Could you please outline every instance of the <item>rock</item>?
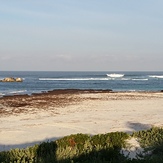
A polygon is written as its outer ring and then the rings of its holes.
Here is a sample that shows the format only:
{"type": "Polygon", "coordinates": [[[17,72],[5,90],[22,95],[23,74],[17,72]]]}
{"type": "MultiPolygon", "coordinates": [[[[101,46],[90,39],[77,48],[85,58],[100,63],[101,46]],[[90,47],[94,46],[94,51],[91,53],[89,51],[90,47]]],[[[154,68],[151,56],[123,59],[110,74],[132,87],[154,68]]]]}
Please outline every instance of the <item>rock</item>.
{"type": "Polygon", "coordinates": [[[24,80],[21,78],[16,78],[16,80],[15,78],[16,82],[22,82],[24,80]]]}
{"type": "Polygon", "coordinates": [[[8,77],[6,79],[5,77],[2,81],[1,79],[1,82],[22,82],[24,80],[22,78],[18,78],[8,77]]]}
{"type": "Polygon", "coordinates": [[[15,82],[16,80],[14,78],[10,77],[6,78],[5,78],[1,81],[4,82],[15,82]]]}

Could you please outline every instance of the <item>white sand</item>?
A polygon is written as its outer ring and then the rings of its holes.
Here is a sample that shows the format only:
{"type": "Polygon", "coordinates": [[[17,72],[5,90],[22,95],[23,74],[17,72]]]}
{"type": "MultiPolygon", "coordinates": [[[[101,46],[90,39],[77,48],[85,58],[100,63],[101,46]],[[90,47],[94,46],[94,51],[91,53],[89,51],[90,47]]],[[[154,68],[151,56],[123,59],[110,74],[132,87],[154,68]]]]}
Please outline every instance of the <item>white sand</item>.
{"type": "Polygon", "coordinates": [[[37,110],[35,114],[29,112],[28,114],[22,113],[17,115],[3,116],[0,117],[0,151],[4,150],[8,150],[12,148],[23,148],[44,141],[50,140],[54,140],[67,135],[79,133],[86,133],[92,135],[102,133],[106,133],[110,132],[117,131],[131,132],[150,128],[152,126],[163,126],[163,93],[115,93],[111,94],[107,93],[101,93],[95,94],[86,94],[76,95],[85,99],[85,100],[74,105],[69,105],[64,107],[60,107],[50,108],[50,111],[44,111],[38,112],[37,110]]]}

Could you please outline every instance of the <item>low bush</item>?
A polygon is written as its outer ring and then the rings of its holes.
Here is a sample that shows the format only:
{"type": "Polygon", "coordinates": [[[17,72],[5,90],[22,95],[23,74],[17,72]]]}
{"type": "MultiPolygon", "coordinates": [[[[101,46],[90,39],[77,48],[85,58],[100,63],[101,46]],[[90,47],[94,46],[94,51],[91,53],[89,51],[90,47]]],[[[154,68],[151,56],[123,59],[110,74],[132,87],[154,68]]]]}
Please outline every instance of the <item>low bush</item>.
{"type": "Polygon", "coordinates": [[[154,146],[163,142],[163,129],[158,127],[154,127],[148,130],[144,131],[142,131],[134,132],[132,135],[133,137],[137,137],[142,147],[145,147],[154,146]]]}
{"type": "Polygon", "coordinates": [[[154,127],[149,130],[136,132],[131,135],[121,132],[116,132],[104,134],[100,134],[92,136],[85,134],[76,134],[64,137],[58,140],[50,142],[45,142],[35,146],[24,149],[12,149],[14,150],[0,152],[0,163],[56,163],[54,162],[61,163],[119,163],[158,163],[163,162],[163,129],[154,127]],[[135,137],[139,140],[142,147],[144,147],[146,152],[148,152],[148,155],[143,155],[138,159],[134,159],[132,160],[120,153],[121,147],[125,147],[126,141],[129,137],[135,137]]]}

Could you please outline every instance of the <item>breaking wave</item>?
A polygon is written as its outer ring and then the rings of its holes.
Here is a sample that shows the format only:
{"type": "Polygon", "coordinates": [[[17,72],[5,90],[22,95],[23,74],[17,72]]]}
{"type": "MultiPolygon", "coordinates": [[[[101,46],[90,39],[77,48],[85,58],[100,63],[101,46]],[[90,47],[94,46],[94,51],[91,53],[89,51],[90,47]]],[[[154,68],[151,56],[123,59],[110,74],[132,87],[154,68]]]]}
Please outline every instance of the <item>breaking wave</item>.
{"type": "Polygon", "coordinates": [[[59,81],[57,80],[64,81],[81,81],[84,80],[82,81],[86,80],[84,81],[91,80],[110,80],[107,78],[39,78],[40,81],[59,81]]]}
{"type": "Polygon", "coordinates": [[[19,91],[14,91],[8,92],[11,94],[20,94],[28,91],[26,90],[17,90],[19,91]]]}
{"type": "Polygon", "coordinates": [[[127,78],[115,77],[112,77],[108,78],[39,78],[40,81],[99,81],[114,80],[120,80],[125,81],[126,79],[126,81],[130,80],[141,81],[145,81],[149,80],[146,78],[140,79],[132,78],[134,79],[130,78],[127,78]]]}
{"type": "Polygon", "coordinates": [[[131,80],[140,81],[147,81],[149,79],[146,78],[144,79],[133,79],[131,80]]]}
{"type": "Polygon", "coordinates": [[[118,74],[112,73],[114,74],[105,74],[109,77],[114,78],[119,78],[124,76],[124,74],[118,74]]]}
{"type": "Polygon", "coordinates": [[[154,78],[163,78],[163,75],[149,75],[149,77],[154,78]]]}

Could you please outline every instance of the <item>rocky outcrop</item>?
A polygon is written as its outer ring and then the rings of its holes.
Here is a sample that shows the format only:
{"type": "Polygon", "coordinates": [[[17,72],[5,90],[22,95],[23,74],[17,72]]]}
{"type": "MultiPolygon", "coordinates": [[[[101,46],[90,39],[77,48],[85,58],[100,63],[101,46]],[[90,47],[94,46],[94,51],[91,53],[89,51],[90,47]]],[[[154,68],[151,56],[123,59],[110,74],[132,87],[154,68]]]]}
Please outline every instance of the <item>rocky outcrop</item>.
{"type": "Polygon", "coordinates": [[[11,77],[6,77],[8,78],[5,78],[1,81],[4,82],[15,82],[15,79],[11,77]]]}
{"type": "Polygon", "coordinates": [[[3,79],[2,78],[1,82],[22,82],[24,80],[22,78],[18,78],[8,77],[3,79]]]}
{"type": "Polygon", "coordinates": [[[16,78],[16,80],[15,78],[16,82],[22,82],[24,80],[21,78],[16,78]]]}

